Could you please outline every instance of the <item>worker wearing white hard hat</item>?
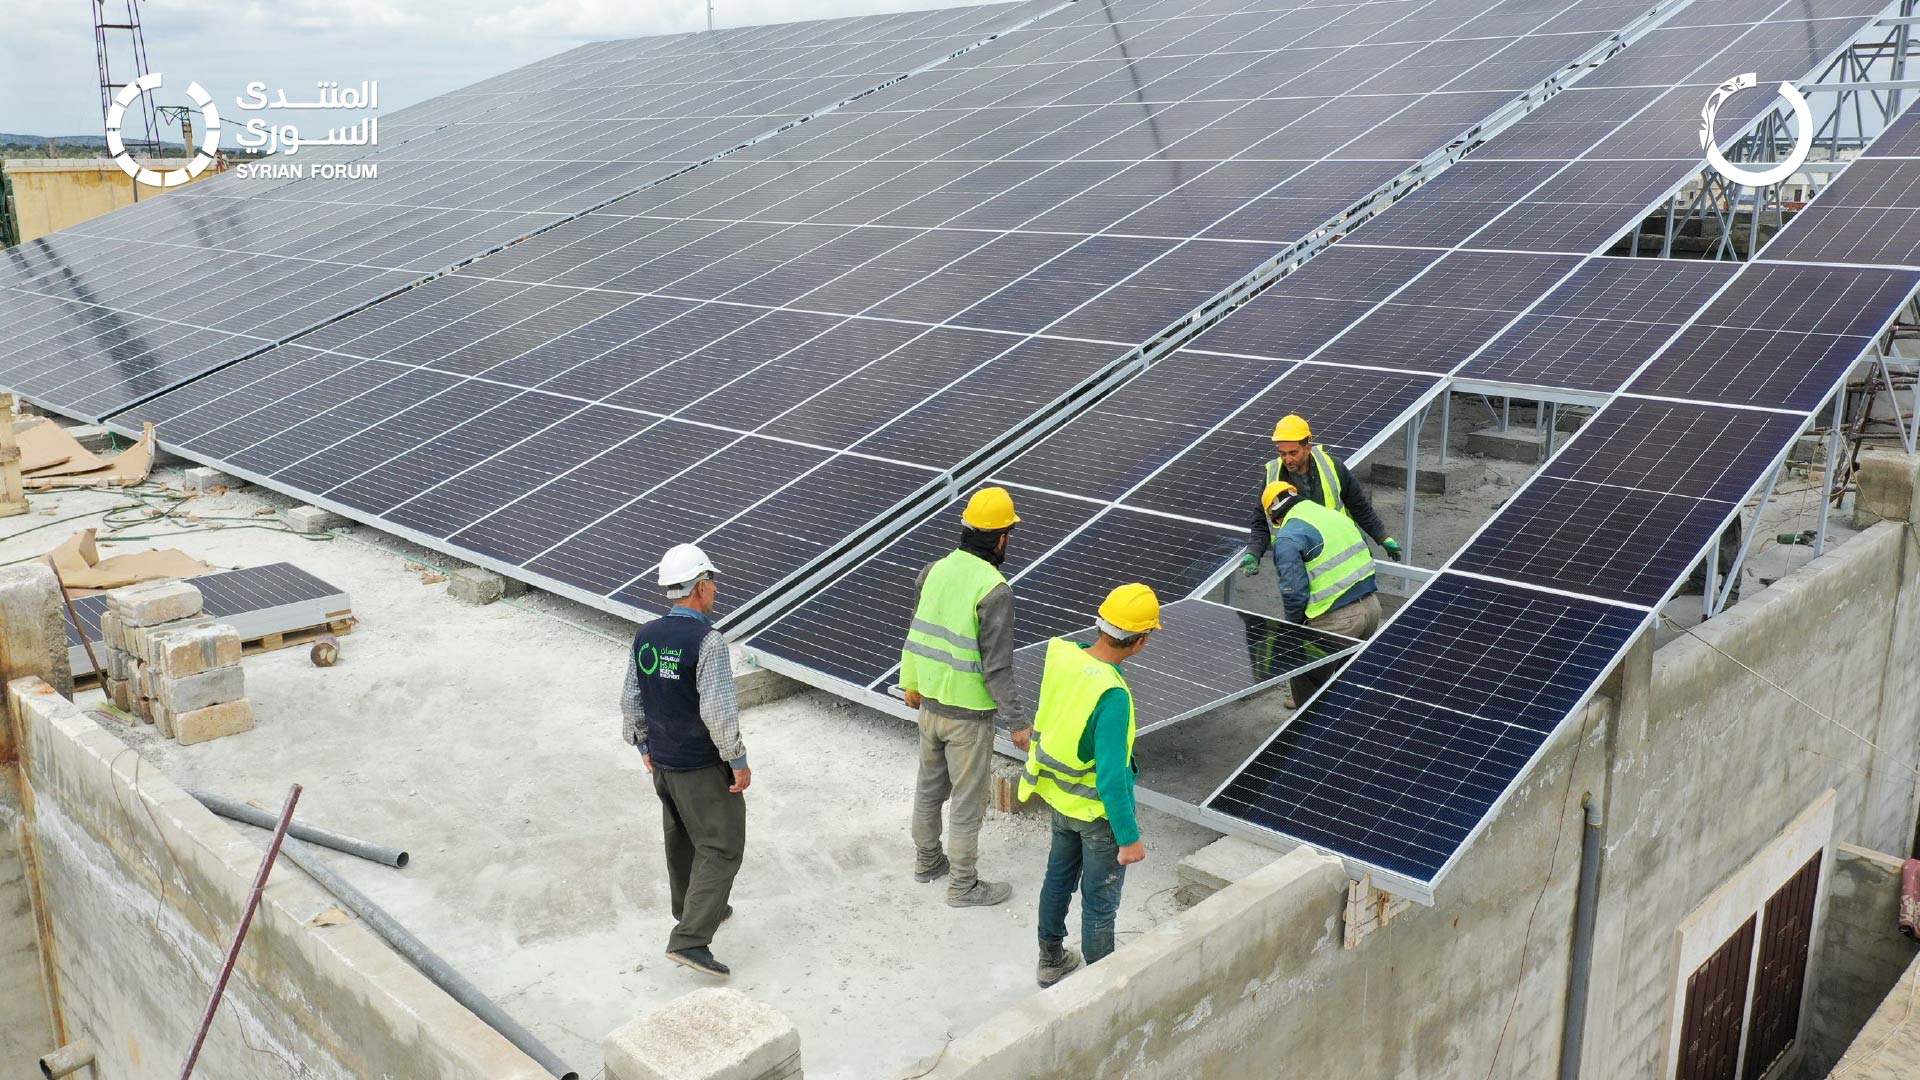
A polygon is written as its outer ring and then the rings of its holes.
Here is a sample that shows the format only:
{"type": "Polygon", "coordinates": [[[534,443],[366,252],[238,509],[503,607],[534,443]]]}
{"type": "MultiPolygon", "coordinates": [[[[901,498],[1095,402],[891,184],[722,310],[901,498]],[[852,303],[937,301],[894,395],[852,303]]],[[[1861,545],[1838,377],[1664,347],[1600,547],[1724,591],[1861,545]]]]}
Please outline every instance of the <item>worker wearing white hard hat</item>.
{"type": "Polygon", "coordinates": [[[657,579],[671,605],[665,615],[641,626],[634,638],[623,696],[624,738],[639,750],[661,804],[672,913],[677,921],[667,944],[667,958],[697,971],[724,977],[730,970],[713,956],[710,946],[718,926],[731,914],[728,898],[745,849],[745,792],[752,779],[741,734],[729,643],[711,624],[719,572],[698,545],[675,545],[660,560],[657,579]]]}

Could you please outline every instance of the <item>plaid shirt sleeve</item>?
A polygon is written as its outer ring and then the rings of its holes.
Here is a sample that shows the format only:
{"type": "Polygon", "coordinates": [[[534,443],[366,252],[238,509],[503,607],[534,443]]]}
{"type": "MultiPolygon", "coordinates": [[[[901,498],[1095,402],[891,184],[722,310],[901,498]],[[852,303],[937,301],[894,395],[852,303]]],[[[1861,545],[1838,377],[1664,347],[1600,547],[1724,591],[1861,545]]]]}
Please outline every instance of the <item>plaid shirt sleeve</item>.
{"type": "Polygon", "coordinates": [[[648,740],[643,702],[640,694],[636,659],[630,653],[628,666],[621,697],[621,709],[623,717],[622,740],[634,746],[643,754],[648,753],[648,740]]]}
{"type": "Polygon", "coordinates": [[[714,630],[704,639],[697,661],[697,688],[702,719],[720,756],[736,769],[747,767],[747,752],[740,734],[737,692],[733,672],[730,646],[722,634],[714,630]]]}

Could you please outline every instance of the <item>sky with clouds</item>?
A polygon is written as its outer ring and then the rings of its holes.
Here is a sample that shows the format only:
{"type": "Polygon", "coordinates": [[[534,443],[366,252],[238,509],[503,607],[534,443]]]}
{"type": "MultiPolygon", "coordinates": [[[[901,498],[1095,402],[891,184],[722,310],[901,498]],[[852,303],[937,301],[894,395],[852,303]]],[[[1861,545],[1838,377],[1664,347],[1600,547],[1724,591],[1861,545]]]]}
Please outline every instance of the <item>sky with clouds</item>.
{"type": "MultiPolygon", "coordinates": [[[[589,41],[704,29],[705,0],[206,0],[140,0],[150,68],[169,77],[161,102],[183,101],[185,84],[198,81],[226,107],[254,80],[288,89],[290,99],[322,79],[356,87],[362,80],[379,80],[383,113],[589,41]]],[[[102,125],[90,6],[67,0],[7,0],[0,39],[0,132],[40,135],[98,134],[102,125]]],[[[951,6],[956,0],[715,0],[715,26],[723,27],[951,6]]],[[[109,12],[126,0],[107,0],[109,12]]]]}

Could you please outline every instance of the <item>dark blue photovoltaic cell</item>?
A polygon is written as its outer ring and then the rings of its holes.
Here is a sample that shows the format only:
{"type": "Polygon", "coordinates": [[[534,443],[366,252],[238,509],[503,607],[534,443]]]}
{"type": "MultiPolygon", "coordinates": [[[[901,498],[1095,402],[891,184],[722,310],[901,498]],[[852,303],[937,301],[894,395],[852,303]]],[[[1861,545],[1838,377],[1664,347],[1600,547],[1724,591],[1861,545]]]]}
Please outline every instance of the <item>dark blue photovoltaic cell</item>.
{"type": "Polygon", "coordinates": [[[1191,595],[1246,543],[1244,528],[1223,528],[1114,507],[1102,514],[1087,529],[1021,573],[1013,582],[1019,606],[1015,633],[1020,644],[1085,628],[1099,603],[1116,585],[1142,581],[1168,600],[1191,595]]]}
{"type": "Polygon", "coordinates": [[[1820,191],[1812,205],[1801,211],[1765,251],[1767,259],[1895,265],[1920,264],[1920,170],[1913,161],[1900,159],[1854,161],[1830,186],[1820,191]]]}
{"type": "Polygon", "coordinates": [[[1420,880],[1431,881],[1493,805],[1522,775],[1534,752],[1607,671],[1647,617],[1641,611],[1442,574],[1351,661],[1344,674],[1292,721],[1207,803],[1209,808],[1420,880]]]}
{"type": "Polygon", "coordinates": [[[1697,404],[1622,398],[1595,414],[1545,468],[1543,477],[1663,493],[1687,494],[1708,500],[1730,502],[1742,500],[1802,429],[1804,416],[1697,404]]]}
{"type": "Polygon", "coordinates": [[[1898,119],[1877,137],[1862,156],[1871,158],[1882,157],[1911,157],[1920,156],[1920,110],[1909,108],[1905,115],[1898,119]]]}

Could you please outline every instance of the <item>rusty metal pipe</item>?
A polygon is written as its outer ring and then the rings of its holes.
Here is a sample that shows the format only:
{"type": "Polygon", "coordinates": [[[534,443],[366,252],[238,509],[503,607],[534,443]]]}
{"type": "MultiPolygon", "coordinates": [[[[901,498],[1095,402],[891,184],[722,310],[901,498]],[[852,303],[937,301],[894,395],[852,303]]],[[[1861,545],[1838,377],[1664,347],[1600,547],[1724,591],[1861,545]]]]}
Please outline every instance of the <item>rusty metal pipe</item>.
{"type": "Polygon", "coordinates": [[[86,1066],[93,1064],[95,1060],[95,1048],[89,1040],[80,1040],[61,1047],[39,1058],[40,1075],[49,1080],[67,1076],[86,1066]]]}
{"type": "Polygon", "coordinates": [[[208,1034],[262,895],[264,888],[279,854],[302,789],[298,783],[291,785],[279,817],[267,851],[257,871],[247,902],[228,948],[221,968],[180,1075],[180,1080],[189,1080],[208,1034]]]}

